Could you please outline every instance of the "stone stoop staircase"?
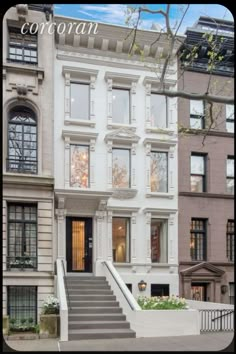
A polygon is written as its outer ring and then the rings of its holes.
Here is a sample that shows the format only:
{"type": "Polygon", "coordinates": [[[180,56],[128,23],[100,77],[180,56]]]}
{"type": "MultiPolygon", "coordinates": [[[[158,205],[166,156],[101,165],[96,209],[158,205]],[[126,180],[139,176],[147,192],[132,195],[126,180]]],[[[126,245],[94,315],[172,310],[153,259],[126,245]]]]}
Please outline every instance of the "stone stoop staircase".
{"type": "Polygon", "coordinates": [[[123,314],[118,302],[105,277],[99,276],[68,276],[67,274],[65,281],[69,298],[68,305],[68,340],[97,339],[124,338],[135,337],[136,335],[134,331],[130,329],[130,323],[126,321],[126,316],[123,314]]]}

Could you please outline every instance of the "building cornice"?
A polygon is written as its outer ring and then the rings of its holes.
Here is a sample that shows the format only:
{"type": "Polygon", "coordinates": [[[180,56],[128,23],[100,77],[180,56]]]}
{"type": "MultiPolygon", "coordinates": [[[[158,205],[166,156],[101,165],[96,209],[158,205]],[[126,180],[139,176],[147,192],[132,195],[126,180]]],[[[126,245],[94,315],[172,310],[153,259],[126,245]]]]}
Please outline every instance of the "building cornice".
{"type": "Polygon", "coordinates": [[[228,199],[234,199],[234,195],[226,194],[220,194],[204,192],[200,193],[194,192],[179,192],[179,196],[193,197],[208,198],[228,199]]]}

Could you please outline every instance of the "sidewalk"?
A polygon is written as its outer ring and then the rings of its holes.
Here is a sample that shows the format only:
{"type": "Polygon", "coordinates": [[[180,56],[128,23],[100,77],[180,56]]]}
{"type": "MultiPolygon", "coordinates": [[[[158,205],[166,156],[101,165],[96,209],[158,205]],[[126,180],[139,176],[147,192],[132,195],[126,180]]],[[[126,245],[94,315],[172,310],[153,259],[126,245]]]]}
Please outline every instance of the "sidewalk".
{"type": "Polygon", "coordinates": [[[60,342],[56,339],[25,340],[17,341],[7,341],[7,344],[13,349],[20,351],[97,351],[158,351],[219,351],[227,348],[231,343],[234,337],[234,332],[224,332],[222,333],[214,333],[191,336],[162,337],[150,338],[136,338],[118,339],[96,340],[87,340],[64,342],[60,342]]]}

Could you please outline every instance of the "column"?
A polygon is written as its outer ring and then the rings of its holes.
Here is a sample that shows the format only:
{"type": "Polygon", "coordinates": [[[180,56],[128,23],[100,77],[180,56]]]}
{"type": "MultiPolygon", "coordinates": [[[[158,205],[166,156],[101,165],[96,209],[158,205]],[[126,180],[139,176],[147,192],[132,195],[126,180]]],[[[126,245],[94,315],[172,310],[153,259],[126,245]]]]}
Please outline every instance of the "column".
{"type": "Polygon", "coordinates": [[[69,188],[70,186],[70,139],[69,137],[65,137],[65,156],[64,173],[64,178],[65,178],[64,182],[65,188],[69,188]]]}
{"type": "Polygon", "coordinates": [[[151,113],[151,84],[146,84],[145,87],[146,98],[145,103],[145,113],[146,127],[146,131],[150,130],[151,126],[151,119],[150,121],[151,113]]]}
{"type": "Polygon", "coordinates": [[[57,241],[58,247],[57,258],[61,258],[65,260],[66,260],[66,244],[65,225],[66,209],[56,209],[57,223],[57,241]]]}
{"type": "Polygon", "coordinates": [[[108,151],[107,158],[107,188],[110,189],[112,188],[112,141],[108,141],[107,144],[107,153],[108,151]]]}
{"type": "MultiPolygon", "coordinates": [[[[174,217],[175,216],[171,215],[170,216],[168,219],[168,241],[169,239],[168,245],[169,249],[168,254],[168,258],[167,262],[170,264],[177,263],[177,255],[173,253],[175,248],[176,242],[174,242],[174,234],[176,235],[174,228],[174,217]]],[[[177,249],[174,251],[178,252],[177,249]]]]}
{"type": "Polygon", "coordinates": [[[112,213],[113,215],[112,211],[108,211],[107,214],[107,257],[108,261],[113,261],[113,256],[112,251],[113,253],[112,244],[112,213]]]}
{"type": "Polygon", "coordinates": [[[103,249],[105,246],[103,243],[103,235],[105,230],[104,226],[104,222],[105,212],[103,211],[96,211],[96,222],[97,220],[96,228],[97,226],[96,235],[97,239],[96,240],[96,260],[100,260],[104,259],[104,254],[103,249]]]}
{"type": "Polygon", "coordinates": [[[72,118],[70,116],[70,73],[65,73],[65,120],[72,118]]]}
{"type": "Polygon", "coordinates": [[[168,175],[169,188],[168,192],[171,194],[175,193],[174,192],[174,179],[175,173],[174,175],[175,167],[174,165],[175,161],[174,157],[175,153],[175,146],[174,148],[173,146],[169,148],[168,159],[169,160],[168,163],[169,168],[168,175]]]}
{"type": "Polygon", "coordinates": [[[146,144],[145,148],[146,156],[145,160],[146,174],[146,192],[149,193],[151,192],[150,181],[150,176],[151,156],[151,144],[146,144]]]}
{"type": "Polygon", "coordinates": [[[137,84],[136,82],[132,82],[131,87],[131,123],[132,125],[136,125],[136,88],[137,84]]]}
{"type": "Polygon", "coordinates": [[[146,258],[146,263],[150,263],[151,265],[151,213],[146,213],[145,216],[146,221],[145,224],[145,232],[146,238],[145,236],[146,244],[146,258]]]}
{"type": "Polygon", "coordinates": [[[108,129],[111,129],[112,127],[112,79],[107,79],[107,119],[108,129]]]}
{"type": "Polygon", "coordinates": [[[136,212],[132,212],[131,223],[132,223],[131,228],[131,241],[132,239],[131,246],[131,263],[136,263],[136,248],[137,248],[136,244],[137,226],[136,222],[137,214],[136,212]]]}
{"type": "Polygon", "coordinates": [[[90,167],[90,188],[93,189],[95,188],[95,163],[96,159],[95,154],[95,145],[96,141],[95,139],[91,139],[90,142],[90,167]]]}
{"type": "Polygon", "coordinates": [[[132,145],[131,152],[131,188],[137,189],[136,188],[136,177],[137,165],[136,161],[137,163],[136,152],[136,148],[137,144],[133,143],[132,145]]]}
{"type": "Polygon", "coordinates": [[[95,126],[95,88],[96,76],[91,76],[90,79],[90,121],[94,123],[95,126]]]}

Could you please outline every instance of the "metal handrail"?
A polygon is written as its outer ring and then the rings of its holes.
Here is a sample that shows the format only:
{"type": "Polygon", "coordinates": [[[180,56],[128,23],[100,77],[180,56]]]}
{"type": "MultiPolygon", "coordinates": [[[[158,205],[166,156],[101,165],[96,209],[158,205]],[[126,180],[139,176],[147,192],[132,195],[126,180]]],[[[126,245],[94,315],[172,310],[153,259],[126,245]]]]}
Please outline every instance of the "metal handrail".
{"type": "Polygon", "coordinates": [[[119,283],[115,277],[114,276],[106,262],[104,260],[103,265],[104,263],[111,274],[113,278],[116,282],[124,296],[126,300],[130,306],[133,311],[135,310],[133,306],[130,302],[125,293],[121,287],[119,283]]]}
{"type": "MultiPolygon", "coordinates": [[[[233,310],[229,311],[229,312],[219,316],[211,320],[214,322],[215,320],[223,317],[229,315],[235,311],[233,310]]],[[[228,311],[226,310],[218,310],[222,312],[223,311],[228,311]]]]}
{"type": "Polygon", "coordinates": [[[67,295],[68,302],[69,306],[69,309],[71,309],[70,299],[68,291],[67,281],[65,272],[65,268],[63,260],[61,259],[63,269],[64,277],[64,282],[67,295]]]}

